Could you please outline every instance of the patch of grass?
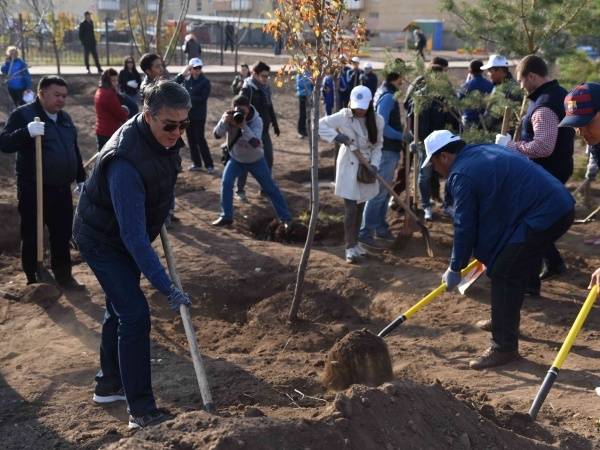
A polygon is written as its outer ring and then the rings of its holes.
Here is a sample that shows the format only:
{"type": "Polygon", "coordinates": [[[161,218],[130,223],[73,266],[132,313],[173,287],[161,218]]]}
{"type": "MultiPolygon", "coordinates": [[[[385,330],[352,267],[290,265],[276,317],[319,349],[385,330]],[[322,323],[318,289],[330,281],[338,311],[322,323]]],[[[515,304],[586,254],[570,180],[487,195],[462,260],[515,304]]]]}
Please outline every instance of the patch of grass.
{"type": "MultiPolygon", "coordinates": [[[[320,211],[318,215],[318,219],[320,223],[327,224],[338,224],[343,223],[344,217],[341,213],[336,214],[330,213],[324,211],[320,211]]],[[[307,226],[309,222],[310,218],[310,211],[306,210],[301,212],[298,217],[298,221],[307,226]]]]}

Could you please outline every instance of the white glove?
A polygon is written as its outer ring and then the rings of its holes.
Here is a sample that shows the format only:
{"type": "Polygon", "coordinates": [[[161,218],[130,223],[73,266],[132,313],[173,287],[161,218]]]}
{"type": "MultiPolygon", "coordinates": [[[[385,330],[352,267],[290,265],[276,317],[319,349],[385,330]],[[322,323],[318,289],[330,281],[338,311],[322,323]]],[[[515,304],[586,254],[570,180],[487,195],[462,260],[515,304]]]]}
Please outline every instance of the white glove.
{"type": "Polygon", "coordinates": [[[74,190],[75,193],[80,194],[82,193],[84,185],[84,182],[79,182],[74,190]]]}
{"type": "Polygon", "coordinates": [[[28,123],[27,127],[30,135],[33,139],[37,136],[43,136],[45,132],[44,127],[45,123],[43,122],[37,122],[33,121],[33,122],[28,123]]]}
{"type": "Polygon", "coordinates": [[[496,134],[495,144],[503,146],[507,146],[508,143],[512,141],[512,136],[509,134],[504,135],[502,134],[496,134]]]}
{"type": "Polygon", "coordinates": [[[127,85],[128,86],[134,89],[136,89],[138,87],[138,83],[134,80],[131,80],[126,83],[127,85]]]}

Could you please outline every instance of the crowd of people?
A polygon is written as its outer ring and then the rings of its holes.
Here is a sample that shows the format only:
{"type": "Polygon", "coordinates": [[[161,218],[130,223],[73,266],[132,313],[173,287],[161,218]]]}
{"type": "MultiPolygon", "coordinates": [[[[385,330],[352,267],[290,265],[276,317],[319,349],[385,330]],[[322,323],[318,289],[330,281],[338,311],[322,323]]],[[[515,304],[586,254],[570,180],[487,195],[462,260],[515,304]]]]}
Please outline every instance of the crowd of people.
{"type": "MultiPolygon", "coordinates": [[[[572,174],[575,129],[586,142],[596,162],[600,143],[600,84],[584,83],[567,93],[549,74],[545,60],[532,54],[520,60],[514,81],[507,60],[500,55],[491,55],[487,63],[471,61],[467,80],[455,93],[460,98],[475,92],[493,99],[497,95],[520,103],[525,94],[530,104],[518,127],[503,135],[498,118],[489,108],[467,109],[458,117],[445,107],[440,96],[425,107],[418,107],[414,97],[427,88],[427,77],[413,79],[402,102],[396,100],[406,80],[402,71],[388,70],[381,85],[371,67],[354,56],[337,77],[329,73],[323,83],[325,115],[318,124],[319,138],[338,145],[334,194],[344,200],[345,260],[357,264],[381,242],[394,239],[386,220],[390,194],[374,175],[393,183],[405,146],[420,155],[418,166],[421,204],[426,219],[432,219],[433,178],[446,177],[444,202],[451,214],[454,227],[453,247],[448,267],[442,278],[450,291],[461,282],[461,271],[473,256],[486,265],[491,282],[491,317],[477,324],[492,334],[491,346],[469,364],[472,369],[485,369],[518,359],[520,309],[525,295],[539,295],[542,281],[568,270],[554,243],[569,229],[574,217],[574,200],[564,185],[572,174]],[[495,143],[466,144],[459,131],[470,125],[497,131],[495,143]],[[402,107],[406,110],[408,124],[402,122],[402,107]]],[[[151,386],[149,344],[150,320],[147,300],[139,285],[141,273],[167,298],[173,310],[190,303],[190,296],[176,287],[151,246],[164,224],[173,219],[175,182],[181,167],[180,149],[186,136],[192,162],[189,171],[216,173],[205,135],[207,104],[212,90],[199,56],[192,57],[182,73],[170,77],[159,54],[144,54],[139,61],[140,73],[132,56],[125,58],[121,72],[111,68],[102,71],[94,99],[98,157],[87,179],[77,141],[77,131],[69,115],[63,110],[68,93],[67,83],[59,76],[45,76],[38,82],[36,98],[22,105],[26,91],[31,90],[31,79],[15,48],[9,48],[2,71],[17,80],[9,87],[16,106],[0,135],[0,151],[17,154],[17,189],[21,221],[22,267],[29,283],[39,282],[36,271],[35,140],[42,139],[45,208],[44,221],[50,233],[51,268],[58,284],[66,289],[83,289],[71,273],[70,246],[71,237],[106,294],[106,312],[102,328],[100,363],[93,400],[99,403],[127,400],[132,428],[144,427],[165,419],[157,408],[151,386]],[[71,184],[76,182],[80,200],[74,213],[71,184]]],[[[250,67],[244,64],[230,86],[234,98],[212,131],[215,138],[224,139],[220,215],[211,225],[221,227],[234,223],[233,198],[246,203],[245,187],[248,171],[257,180],[285,229],[291,226],[292,214],[272,175],[273,151],[270,129],[279,137],[280,131],[270,88],[270,66],[260,61],[250,67]]],[[[306,109],[314,87],[307,73],[296,75],[296,93],[299,100],[298,137],[307,137],[306,109]]],[[[433,73],[445,73],[449,62],[436,56],[427,67],[433,73]]],[[[600,268],[592,276],[592,284],[600,284],[600,268]]]]}

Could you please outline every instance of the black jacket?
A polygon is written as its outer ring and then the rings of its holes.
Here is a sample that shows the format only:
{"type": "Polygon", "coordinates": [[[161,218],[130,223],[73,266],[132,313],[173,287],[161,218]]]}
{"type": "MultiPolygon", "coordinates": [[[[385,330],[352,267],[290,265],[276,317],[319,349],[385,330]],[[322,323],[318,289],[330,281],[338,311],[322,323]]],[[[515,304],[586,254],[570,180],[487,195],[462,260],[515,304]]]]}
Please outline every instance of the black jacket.
{"type": "Polygon", "coordinates": [[[202,74],[195,79],[191,76],[186,80],[182,75],[178,75],[175,79],[175,81],[183,86],[189,94],[191,99],[192,107],[189,113],[189,118],[197,120],[205,120],[207,115],[207,103],[211,90],[211,84],[207,77],[203,74],[202,74]]]}
{"type": "Polygon", "coordinates": [[[77,225],[99,239],[110,244],[124,247],[114,211],[106,177],[106,169],[111,162],[117,158],[122,158],[130,162],[141,175],[146,192],[145,203],[146,227],[149,239],[153,241],[158,235],[172,205],[175,184],[181,163],[179,148],[166,149],[157,142],[140,113],[129,120],[115,133],[105,145],[96,162],[79,200],[76,217],[77,225]]]}
{"type": "Polygon", "coordinates": [[[278,129],[277,120],[273,105],[251,77],[250,77],[245,80],[244,85],[239,94],[246,96],[258,112],[263,122],[263,133],[268,132],[271,123],[275,129],[278,129]]]}
{"type": "MultiPolygon", "coordinates": [[[[532,141],[534,137],[533,126],[531,120],[533,114],[539,107],[546,107],[552,110],[557,116],[560,122],[565,116],[564,101],[567,91],[559,85],[557,81],[553,80],[541,86],[528,96],[531,101],[527,112],[523,119],[523,124],[521,132],[521,140],[527,142],[532,141]]],[[[570,127],[559,127],[557,139],[553,152],[548,157],[532,159],[539,164],[563,183],[567,181],[573,172],[574,133],[574,129],[570,127]]]]}
{"type": "Polygon", "coordinates": [[[126,69],[122,69],[119,73],[118,78],[118,82],[120,91],[128,95],[132,96],[136,94],[140,90],[141,86],[141,77],[140,73],[136,70],[132,72],[126,69]],[[126,84],[130,81],[133,80],[137,82],[138,87],[134,89],[126,84]]]}
{"type": "Polygon", "coordinates": [[[37,116],[45,125],[45,133],[42,137],[43,175],[44,185],[53,186],[63,186],[68,185],[74,181],[81,182],[85,181],[85,172],[83,168],[81,155],[77,142],[77,131],[69,115],[63,111],[59,111],[56,123],[47,116],[37,98],[35,102],[22,106],[11,113],[3,130],[0,134],[0,151],[7,153],[17,153],[16,164],[16,171],[19,183],[35,183],[35,140],[30,136],[27,126],[37,116]]]}
{"type": "Polygon", "coordinates": [[[84,47],[88,48],[92,48],[96,46],[96,41],[94,31],[94,26],[92,21],[87,21],[85,20],[79,24],[79,39],[84,47]]]}

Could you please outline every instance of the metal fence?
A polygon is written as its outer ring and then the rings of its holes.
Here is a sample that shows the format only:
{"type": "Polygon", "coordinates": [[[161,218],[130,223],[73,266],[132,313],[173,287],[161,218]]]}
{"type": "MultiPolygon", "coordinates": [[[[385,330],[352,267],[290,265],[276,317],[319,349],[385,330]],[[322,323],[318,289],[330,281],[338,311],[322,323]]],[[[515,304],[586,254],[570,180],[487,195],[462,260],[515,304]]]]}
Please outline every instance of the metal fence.
{"type": "MultiPolygon", "coordinates": [[[[56,61],[55,50],[52,39],[53,35],[48,24],[20,15],[0,25],[0,52],[10,45],[17,46],[23,59],[30,65],[54,65],[56,61]]],[[[126,56],[133,55],[137,60],[141,53],[134,45],[129,29],[123,26],[123,20],[107,20],[95,24],[97,49],[101,64],[105,66],[120,66],[126,56]]],[[[225,41],[224,25],[220,23],[203,23],[183,26],[171,64],[184,64],[185,56],[181,48],[187,28],[193,27],[202,47],[202,57],[206,64],[219,64],[223,61],[222,52],[225,41]]],[[[61,65],[83,65],[83,49],[78,37],[79,22],[72,16],[61,15],[55,23],[60,27],[56,34],[56,42],[61,65]]],[[[238,46],[249,47],[273,47],[274,42],[271,36],[263,32],[261,28],[241,27],[238,33],[238,46]]],[[[149,35],[149,40],[153,42],[153,37],[149,35]]]]}

